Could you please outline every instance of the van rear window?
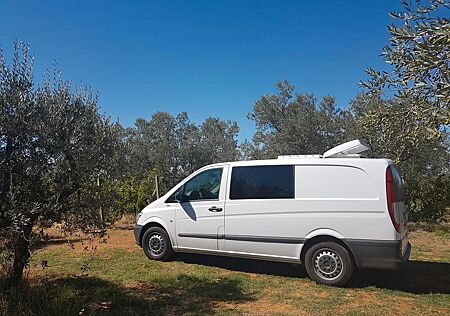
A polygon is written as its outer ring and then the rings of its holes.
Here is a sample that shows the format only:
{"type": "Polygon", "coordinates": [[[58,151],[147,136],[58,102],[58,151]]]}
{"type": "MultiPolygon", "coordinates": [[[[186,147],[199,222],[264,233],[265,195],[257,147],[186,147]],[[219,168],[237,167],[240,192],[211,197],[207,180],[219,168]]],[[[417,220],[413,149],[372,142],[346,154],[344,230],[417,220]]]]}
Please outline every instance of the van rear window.
{"type": "Polygon", "coordinates": [[[259,166],[237,167],[233,167],[231,178],[230,199],[275,199],[294,198],[295,193],[294,186],[294,167],[291,165],[282,165],[272,166],[259,166]]]}

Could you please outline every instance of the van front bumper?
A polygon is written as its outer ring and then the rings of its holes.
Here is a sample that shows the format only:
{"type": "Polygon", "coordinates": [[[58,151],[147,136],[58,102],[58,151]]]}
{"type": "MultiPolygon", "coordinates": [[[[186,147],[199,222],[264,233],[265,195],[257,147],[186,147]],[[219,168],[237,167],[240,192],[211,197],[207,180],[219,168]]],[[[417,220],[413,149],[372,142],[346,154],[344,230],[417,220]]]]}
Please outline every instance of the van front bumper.
{"type": "Polygon", "coordinates": [[[408,242],[406,249],[402,255],[401,241],[383,241],[361,240],[347,240],[347,243],[352,251],[355,258],[356,263],[359,268],[369,268],[392,269],[396,269],[403,263],[408,261],[411,253],[411,244],[408,242]]]}
{"type": "Polygon", "coordinates": [[[136,224],[134,227],[134,234],[135,240],[137,245],[141,246],[141,242],[140,237],[141,237],[141,233],[143,226],[141,225],[136,224]]]}

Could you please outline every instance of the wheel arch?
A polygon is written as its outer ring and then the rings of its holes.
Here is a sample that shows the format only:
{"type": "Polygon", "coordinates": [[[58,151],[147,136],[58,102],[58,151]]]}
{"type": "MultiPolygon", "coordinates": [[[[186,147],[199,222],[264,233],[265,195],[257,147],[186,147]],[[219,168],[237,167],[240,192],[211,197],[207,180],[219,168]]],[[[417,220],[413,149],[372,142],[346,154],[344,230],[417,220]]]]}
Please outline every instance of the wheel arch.
{"type": "Polygon", "coordinates": [[[173,242],[169,231],[167,226],[164,222],[164,221],[157,217],[153,217],[146,220],[146,221],[141,230],[139,236],[139,243],[142,244],[142,239],[145,233],[149,228],[154,227],[158,227],[166,231],[167,234],[173,246],[173,242]]]}
{"type": "Polygon", "coordinates": [[[313,234],[311,237],[307,238],[301,250],[300,257],[300,262],[304,264],[306,253],[312,246],[321,242],[334,242],[345,248],[349,253],[351,259],[356,266],[359,266],[357,260],[356,262],[355,256],[350,246],[346,243],[344,238],[340,238],[336,236],[337,234],[331,234],[328,232],[324,232],[317,234],[313,234]]]}

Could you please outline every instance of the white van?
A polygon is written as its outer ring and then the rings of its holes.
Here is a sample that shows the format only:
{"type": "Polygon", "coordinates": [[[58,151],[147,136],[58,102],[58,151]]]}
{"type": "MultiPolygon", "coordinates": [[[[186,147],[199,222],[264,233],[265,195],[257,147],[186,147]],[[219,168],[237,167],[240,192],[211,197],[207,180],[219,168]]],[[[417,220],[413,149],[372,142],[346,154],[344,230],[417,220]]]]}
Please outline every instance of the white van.
{"type": "Polygon", "coordinates": [[[355,140],[333,148],[322,155],[282,156],[272,160],[243,161],[222,163],[205,166],[182,181],[163,196],[146,207],[138,216],[134,231],[137,244],[141,246],[148,257],[155,260],[166,260],[175,252],[201,253],[305,264],[308,275],[317,282],[330,285],[343,285],[349,280],[355,268],[396,268],[398,264],[409,259],[411,247],[407,238],[407,219],[402,180],[393,162],[386,159],[373,159],[361,158],[359,154],[369,148],[359,141],[355,140]]]}

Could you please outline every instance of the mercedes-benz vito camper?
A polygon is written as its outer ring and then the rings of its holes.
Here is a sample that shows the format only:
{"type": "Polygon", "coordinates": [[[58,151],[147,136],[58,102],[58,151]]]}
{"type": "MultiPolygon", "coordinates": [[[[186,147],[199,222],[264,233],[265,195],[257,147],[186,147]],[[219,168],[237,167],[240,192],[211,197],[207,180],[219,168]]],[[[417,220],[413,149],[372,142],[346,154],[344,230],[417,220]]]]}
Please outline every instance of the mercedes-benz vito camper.
{"type": "Polygon", "coordinates": [[[182,181],[166,194],[143,209],[138,216],[134,231],[137,244],[141,246],[148,257],[155,260],[166,260],[175,252],[187,252],[240,257],[305,264],[308,275],[317,282],[330,285],[342,285],[348,281],[355,267],[366,268],[394,268],[403,261],[408,260],[411,248],[407,238],[407,216],[404,199],[403,182],[393,162],[386,159],[374,159],[362,158],[359,154],[368,149],[361,141],[355,140],[333,148],[322,155],[300,156],[281,156],[277,159],[220,163],[203,167],[182,181]]]}

